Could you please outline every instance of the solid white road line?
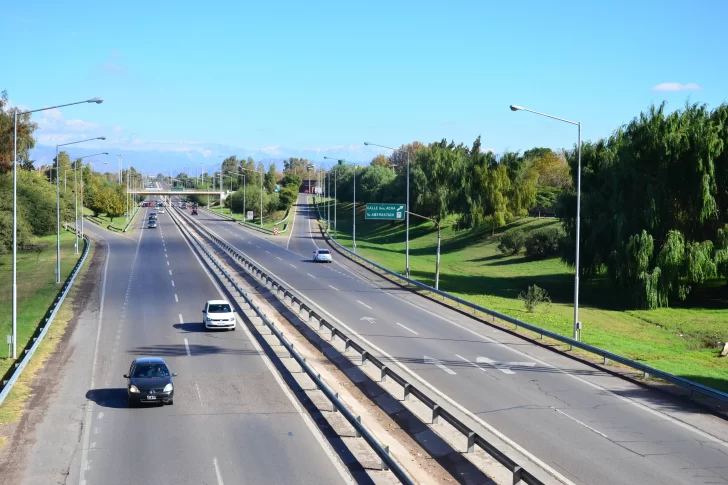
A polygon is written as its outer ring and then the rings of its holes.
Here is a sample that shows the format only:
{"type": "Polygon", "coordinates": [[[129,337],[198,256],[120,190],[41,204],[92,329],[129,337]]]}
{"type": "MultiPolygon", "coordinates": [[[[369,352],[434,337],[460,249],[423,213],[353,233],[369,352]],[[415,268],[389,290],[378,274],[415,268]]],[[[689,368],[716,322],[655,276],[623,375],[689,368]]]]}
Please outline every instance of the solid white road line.
{"type": "Polygon", "coordinates": [[[371,310],[373,308],[364,303],[358,300],[356,300],[357,302],[358,303],[367,308],[371,310]]]}
{"type": "Polygon", "coordinates": [[[221,474],[218,464],[217,458],[215,457],[214,456],[213,461],[214,466],[218,485],[224,485],[221,474]]]}
{"type": "Polygon", "coordinates": [[[187,355],[190,356],[191,356],[190,348],[189,346],[188,339],[186,338],[184,338],[184,342],[187,355]]]}
{"type": "Polygon", "coordinates": [[[556,408],[552,407],[549,407],[558,413],[565,416],[590,430],[597,434],[601,435],[603,437],[608,439],[607,435],[599,431],[577,419],[556,408]]]}
{"type": "Polygon", "coordinates": [[[399,326],[416,335],[418,335],[419,334],[415,331],[402,324],[398,322],[394,322],[399,326]]]}
{"type": "Polygon", "coordinates": [[[178,300],[178,296],[176,293],[174,294],[175,300],[176,302],[180,301],[178,300]]]}
{"type": "Polygon", "coordinates": [[[182,314],[180,314],[178,315],[179,319],[179,323],[181,324],[184,324],[184,322],[182,314]]]}
{"type": "Polygon", "coordinates": [[[340,291],[340,290],[331,285],[328,285],[328,286],[336,291],[340,291]]]}
{"type": "Polygon", "coordinates": [[[451,375],[455,375],[458,374],[454,371],[445,366],[442,362],[437,359],[432,358],[425,355],[424,358],[424,363],[427,364],[433,364],[447,373],[451,375]]]}
{"type": "Polygon", "coordinates": [[[482,371],[487,373],[487,370],[480,366],[463,357],[458,354],[455,354],[456,356],[457,357],[474,367],[482,371]]]}

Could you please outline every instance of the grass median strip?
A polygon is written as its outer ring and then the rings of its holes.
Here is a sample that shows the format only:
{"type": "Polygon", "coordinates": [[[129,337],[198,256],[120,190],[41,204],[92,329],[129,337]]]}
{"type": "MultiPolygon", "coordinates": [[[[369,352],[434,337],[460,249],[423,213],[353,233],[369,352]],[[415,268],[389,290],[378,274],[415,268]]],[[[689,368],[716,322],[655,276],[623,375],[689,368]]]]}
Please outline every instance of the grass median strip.
{"type": "MultiPolygon", "coordinates": [[[[605,278],[582,278],[580,286],[580,319],[583,323],[582,338],[585,342],[728,393],[728,358],[718,358],[719,343],[728,341],[728,300],[725,281],[716,280],[713,285],[700,289],[688,305],[652,310],[635,310],[622,307],[617,296],[618,289],[610,287],[605,278]]],[[[469,301],[566,336],[572,336],[574,270],[556,258],[534,260],[522,256],[505,256],[497,250],[501,234],[521,228],[526,232],[560,226],[557,219],[522,218],[493,236],[489,230],[458,231],[453,228],[453,219],[444,221],[442,231],[440,289],[469,301]],[[534,284],[546,290],[552,301],[528,313],[518,295],[534,284]]],[[[402,275],[405,271],[405,236],[404,223],[365,221],[363,205],[357,216],[357,253],[402,275]]],[[[434,287],[437,232],[432,223],[417,224],[410,219],[410,267],[412,278],[434,287]]],[[[338,242],[351,250],[352,203],[339,203],[337,208],[338,242]]]]}
{"type": "MultiPolygon", "coordinates": [[[[74,284],[56,315],[44,338],[0,408],[0,449],[8,439],[3,434],[3,426],[16,422],[22,413],[28,399],[32,397],[32,387],[34,378],[43,367],[60,342],[73,315],[73,304],[79,293],[79,289],[93,258],[93,246],[74,284]]],[[[50,266],[43,266],[41,261],[36,267],[34,254],[18,253],[18,297],[19,301],[18,324],[19,342],[24,344],[36,328],[43,315],[60,288],[56,285],[53,270],[55,263],[55,244],[52,248],[53,257],[46,257],[46,262],[51,261],[50,266]],[[21,275],[34,281],[21,285],[21,275]],[[46,271],[50,271],[50,280],[44,276],[46,271]],[[21,256],[25,267],[20,267],[21,256]],[[22,334],[27,336],[21,341],[22,334]]],[[[64,280],[73,268],[77,260],[73,252],[73,235],[65,232],[62,236],[62,271],[64,280]]],[[[10,305],[3,304],[6,291],[2,291],[3,300],[0,300],[3,316],[5,311],[10,312],[10,305]]],[[[3,373],[11,364],[11,359],[1,359],[0,363],[3,367],[3,373]]],[[[5,277],[1,288],[5,289],[5,277]]],[[[6,267],[3,263],[2,268],[4,273],[6,267]]],[[[7,321],[3,318],[3,325],[7,321]]]]}
{"type": "MultiPolygon", "coordinates": [[[[276,211],[269,215],[265,215],[263,219],[263,228],[268,229],[272,231],[275,227],[282,228],[273,224],[285,217],[285,211],[276,211]]],[[[234,219],[243,222],[243,214],[233,213],[231,214],[229,209],[227,208],[220,209],[219,206],[209,209],[220,214],[233,217],[234,219]]],[[[258,218],[252,221],[244,221],[248,224],[253,226],[260,227],[258,218]]]]}

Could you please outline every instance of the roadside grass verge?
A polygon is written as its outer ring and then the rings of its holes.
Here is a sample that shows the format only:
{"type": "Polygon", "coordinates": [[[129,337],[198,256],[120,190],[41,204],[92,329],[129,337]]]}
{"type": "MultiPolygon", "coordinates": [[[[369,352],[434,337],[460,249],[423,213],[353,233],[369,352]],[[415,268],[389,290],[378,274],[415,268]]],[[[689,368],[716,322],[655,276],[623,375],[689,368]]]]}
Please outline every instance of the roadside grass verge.
{"type": "MultiPolygon", "coordinates": [[[[46,251],[43,251],[36,266],[36,254],[18,253],[18,342],[24,346],[30,336],[34,331],[59,290],[59,286],[55,284],[55,276],[53,270],[55,266],[55,244],[51,244],[48,251],[53,254],[44,256],[46,251]]],[[[66,327],[72,316],[73,303],[79,291],[80,283],[85,276],[93,257],[94,247],[92,246],[86,261],[77,279],[56,315],[44,338],[0,408],[0,426],[15,422],[20,416],[28,399],[32,396],[31,391],[33,379],[42,368],[65,332],[66,327]]],[[[62,279],[67,278],[76,263],[77,258],[73,253],[73,234],[64,232],[61,239],[62,269],[62,279]]],[[[5,299],[10,290],[10,279],[8,273],[8,278],[3,277],[0,304],[4,332],[10,325],[10,308],[9,297],[6,305],[5,299]],[[8,319],[4,318],[7,311],[8,319]]],[[[0,359],[3,374],[11,364],[11,359],[0,359]]],[[[0,448],[7,440],[7,436],[0,436],[0,448]]],[[[55,242],[55,235],[38,239],[42,241],[51,238],[55,242]]],[[[7,264],[0,266],[5,277],[7,264]]],[[[1,259],[5,262],[5,254],[1,259]]]]}
{"type": "Polygon", "coordinates": [[[83,213],[87,220],[90,220],[97,224],[102,226],[105,228],[110,225],[120,230],[123,230],[127,223],[127,219],[125,216],[121,216],[115,217],[113,221],[109,217],[102,213],[97,216],[93,216],[94,212],[84,206],[83,213]]]}
{"type": "MultiPolygon", "coordinates": [[[[728,392],[728,358],[718,358],[719,343],[728,341],[728,293],[725,280],[716,280],[698,290],[689,301],[671,307],[652,310],[635,310],[625,307],[623,302],[628,300],[622,290],[609,284],[605,276],[580,280],[580,319],[583,323],[582,338],[584,342],[614,352],[674,374],[728,392]]],[[[556,258],[533,260],[522,255],[504,256],[497,249],[500,236],[509,230],[522,229],[527,232],[561,225],[556,219],[522,218],[491,235],[491,230],[456,231],[450,219],[443,222],[441,248],[440,289],[472,302],[566,336],[573,336],[573,269],[556,258]],[[547,290],[552,302],[529,313],[517,296],[533,283],[547,290]]],[[[405,271],[405,222],[366,221],[362,204],[357,211],[356,237],[357,253],[402,275],[405,271]]],[[[410,221],[410,268],[412,277],[434,287],[437,232],[433,223],[419,223],[413,216],[410,221]]],[[[352,249],[352,203],[337,203],[338,243],[352,249]]]]}

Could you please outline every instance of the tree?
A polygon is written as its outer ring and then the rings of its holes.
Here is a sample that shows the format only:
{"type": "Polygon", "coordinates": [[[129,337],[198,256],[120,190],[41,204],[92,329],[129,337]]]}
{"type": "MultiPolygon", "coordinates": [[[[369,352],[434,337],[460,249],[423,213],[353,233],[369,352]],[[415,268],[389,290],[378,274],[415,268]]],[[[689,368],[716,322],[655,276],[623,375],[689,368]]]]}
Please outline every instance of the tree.
{"type": "Polygon", "coordinates": [[[406,169],[407,159],[408,153],[409,155],[410,164],[415,158],[415,154],[420,150],[427,148],[424,144],[418,141],[411,142],[413,143],[400,146],[399,150],[393,152],[389,158],[390,166],[398,167],[400,169],[406,169]]]}
{"type": "Polygon", "coordinates": [[[268,170],[265,175],[264,183],[264,187],[267,192],[271,194],[274,193],[276,185],[277,177],[277,173],[275,163],[271,162],[268,170]]]}
{"type": "Polygon", "coordinates": [[[391,166],[389,157],[386,156],[382,154],[377,154],[379,155],[375,156],[371,162],[371,166],[378,166],[385,167],[389,168],[391,166]]]}
{"type": "MultiPolygon", "coordinates": [[[[235,155],[228,157],[224,159],[221,166],[221,170],[224,175],[238,174],[239,161],[235,155]]],[[[236,188],[239,182],[236,177],[233,181],[233,187],[236,188]]]]}
{"type": "Polygon", "coordinates": [[[112,224],[114,219],[124,214],[126,209],[126,202],[124,190],[119,184],[115,188],[109,187],[105,188],[106,192],[105,197],[105,204],[104,211],[111,220],[112,224]]]}
{"type": "MultiPolygon", "coordinates": [[[[606,269],[611,281],[633,293],[635,306],[647,308],[666,306],[674,299],[686,300],[696,286],[717,275],[723,261],[721,228],[727,221],[728,211],[719,188],[724,186],[718,176],[728,140],[723,105],[711,113],[704,105],[688,104],[683,109],[668,114],[663,103],[636,118],[607,139],[582,144],[582,211],[581,272],[589,276],[606,269]]],[[[570,192],[562,197],[562,221],[568,236],[564,259],[572,264],[575,230],[576,196],[570,192]]],[[[566,155],[574,178],[576,174],[576,149],[566,155]]]]}
{"type": "MultiPolygon", "coordinates": [[[[524,153],[524,159],[529,160],[533,168],[538,173],[538,184],[542,186],[556,187],[563,189],[569,187],[572,183],[570,171],[565,156],[555,153],[547,148],[541,150],[548,150],[536,155],[526,156],[524,153]]],[[[526,153],[532,152],[532,149],[526,153]]]]}
{"type": "MultiPolygon", "coordinates": [[[[11,172],[14,158],[14,115],[18,108],[8,108],[9,102],[7,91],[3,90],[0,94],[0,174],[11,172]]],[[[17,153],[18,159],[25,167],[29,159],[29,152],[35,145],[33,134],[38,125],[31,121],[31,115],[27,113],[18,116],[17,125],[17,130],[18,148],[17,153]]]]}
{"type": "Polygon", "coordinates": [[[307,174],[312,165],[310,161],[304,158],[291,157],[283,162],[284,166],[284,173],[288,173],[295,174],[303,176],[303,175],[307,174]]]}

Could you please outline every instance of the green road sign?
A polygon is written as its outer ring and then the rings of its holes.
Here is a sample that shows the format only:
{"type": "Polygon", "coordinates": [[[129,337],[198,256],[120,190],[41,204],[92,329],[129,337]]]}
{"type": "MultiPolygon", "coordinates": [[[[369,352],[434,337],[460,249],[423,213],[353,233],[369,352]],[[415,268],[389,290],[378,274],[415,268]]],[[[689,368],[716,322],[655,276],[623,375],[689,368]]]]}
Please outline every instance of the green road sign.
{"type": "Polygon", "coordinates": [[[184,189],[184,187],[175,187],[177,186],[171,188],[172,191],[183,191],[184,189]]]}
{"type": "Polygon", "coordinates": [[[406,212],[406,204],[368,203],[366,206],[365,218],[375,220],[404,220],[406,212]]]}

